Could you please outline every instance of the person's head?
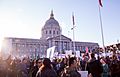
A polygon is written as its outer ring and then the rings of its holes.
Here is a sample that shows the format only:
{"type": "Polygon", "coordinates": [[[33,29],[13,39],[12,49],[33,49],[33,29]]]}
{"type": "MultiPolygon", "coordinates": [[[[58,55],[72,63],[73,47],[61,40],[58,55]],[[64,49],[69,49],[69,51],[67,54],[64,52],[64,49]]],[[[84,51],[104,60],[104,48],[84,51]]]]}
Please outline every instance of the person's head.
{"type": "Polygon", "coordinates": [[[118,50],[120,50],[120,43],[118,43],[117,46],[118,50]]]}
{"type": "Polygon", "coordinates": [[[25,63],[29,62],[28,61],[27,58],[23,58],[22,62],[25,63]]]}
{"type": "Polygon", "coordinates": [[[71,57],[69,60],[69,66],[72,67],[76,67],[77,66],[77,62],[75,57],[71,57]]]}
{"type": "Polygon", "coordinates": [[[95,54],[93,53],[91,53],[91,58],[95,58],[95,54]]]}
{"type": "Polygon", "coordinates": [[[41,67],[42,65],[42,58],[41,60],[40,58],[36,60],[36,63],[38,67],[41,67]]]}
{"type": "Polygon", "coordinates": [[[113,55],[112,58],[112,60],[117,60],[117,56],[115,55],[113,55]]]}
{"type": "Polygon", "coordinates": [[[44,68],[48,68],[51,69],[52,67],[51,66],[51,62],[49,58],[44,58],[43,62],[44,68]]]}

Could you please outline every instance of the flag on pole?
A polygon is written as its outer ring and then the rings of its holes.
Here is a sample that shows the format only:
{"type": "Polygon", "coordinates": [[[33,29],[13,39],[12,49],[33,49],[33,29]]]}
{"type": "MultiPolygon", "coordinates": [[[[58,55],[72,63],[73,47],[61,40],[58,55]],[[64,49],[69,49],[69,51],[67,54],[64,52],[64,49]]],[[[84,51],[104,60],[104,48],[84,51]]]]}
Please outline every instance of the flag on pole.
{"type": "Polygon", "coordinates": [[[102,0],[99,0],[99,4],[102,8],[103,7],[102,2],[102,0]]]}
{"type": "Polygon", "coordinates": [[[72,17],[73,25],[75,25],[74,16],[74,14],[72,14],[72,17]]]}

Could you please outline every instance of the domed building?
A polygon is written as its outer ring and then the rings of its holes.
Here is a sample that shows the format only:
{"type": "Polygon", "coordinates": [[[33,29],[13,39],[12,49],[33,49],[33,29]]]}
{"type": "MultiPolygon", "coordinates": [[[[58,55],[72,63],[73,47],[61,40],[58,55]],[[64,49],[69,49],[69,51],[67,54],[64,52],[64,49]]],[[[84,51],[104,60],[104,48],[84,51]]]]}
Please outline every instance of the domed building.
{"type": "Polygon", "coordinates": [[[54,15],[52,10],[50,16],[50,17],[45,23],[44,27],[42,29],[42,38],[49,38],[57,36],[61,34],[61,29],[57,20],[55,20],[54,15]]]}
{"type": "Polygon", "coordinates": [[[73,41],[69,38],[65,36],[62,34],[62,30],[58,22],[54,17],[53,11],[51,11],[50,17],[45,23],[45,24],[42,29],[41,32],[42,37],[39,39],[23,38],[6,37],[4,40],[4,45],[2,46],[2,50],[0,50],[4,53],[2,54],[7,54],[4,52],[9,52],[9,54],[14,56],[19,57],[25,56],[34,57],[38,56],[40,57],[44,57],[46,56],[46,52],[48,48],[55,46],[55,52],[58,52],[62,54],[64,51],[73,50],[75,48],[75,51],[85,52],[86,50],[86,46],[88,49],[88,51],[90,51],[96,47],[99,47],[98,43],[86,42],[79,42],[75,41],[74,44],[75,42],[75,47],[73,45],[73,41]]]}

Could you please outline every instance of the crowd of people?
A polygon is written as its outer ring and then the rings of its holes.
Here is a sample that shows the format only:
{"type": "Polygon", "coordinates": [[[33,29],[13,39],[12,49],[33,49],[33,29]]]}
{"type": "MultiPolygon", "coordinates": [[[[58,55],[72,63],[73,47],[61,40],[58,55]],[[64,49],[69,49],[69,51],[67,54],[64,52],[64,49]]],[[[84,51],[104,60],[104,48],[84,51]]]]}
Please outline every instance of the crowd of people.
{"type": "Polygon", "coordinates": [[[107,49],[111,52],[113,52],[112,56],[99,56],[95,57],[95,52],[87,53],[85,53],[82,57],[82,58],[77,57],[68,55],[67,57],[63,58],[59,58],[55,57],[55,58],[51,60],[48,58],[46,58],[30,59],[26,57],[21,60],[17,58],[13,59],[9,55],[8,59],[4,60],[3,61],[1,57],[0,60],[0,77],[81,77],[81,73],[78,71],[88,71],[88,77],[120,77],[120,57],[119,48],[115,49],[107,49]]]}

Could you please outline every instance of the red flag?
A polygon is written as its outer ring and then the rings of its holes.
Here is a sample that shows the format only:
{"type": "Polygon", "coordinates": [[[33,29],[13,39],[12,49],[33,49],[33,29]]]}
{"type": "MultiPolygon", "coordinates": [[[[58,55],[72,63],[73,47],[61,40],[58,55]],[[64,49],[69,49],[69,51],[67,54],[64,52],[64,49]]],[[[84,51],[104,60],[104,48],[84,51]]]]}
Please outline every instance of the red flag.
{"type": "Polygon", "coordinates": [[[86,47],[86,53],[89,53],[88,47],[86,47]]]}
{"type": "Polygon", "coordinates": [[[102,0],[99,0],[99,4],[102,8],[103,7],[102,2],[102,0]]]}
{"type": "Polygon", "coordinates": [[[74,14],[72,14],[72,17],[73,25],[75,25],[74,16],[74,14]]]}

